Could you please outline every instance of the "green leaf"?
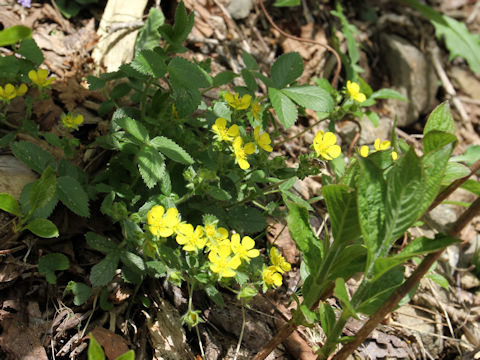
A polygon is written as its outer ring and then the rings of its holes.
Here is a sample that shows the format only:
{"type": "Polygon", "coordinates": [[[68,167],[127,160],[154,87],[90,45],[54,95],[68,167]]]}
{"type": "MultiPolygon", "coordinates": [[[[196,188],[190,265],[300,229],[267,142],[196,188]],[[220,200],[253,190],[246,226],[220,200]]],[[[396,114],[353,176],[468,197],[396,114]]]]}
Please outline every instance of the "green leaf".
{"type": "Polygon", "coordinates": [[[288,7],[299,6],[300,4],[300,0],[276,0],[276,1],[273,5],[277,7],[288,7]]]}
{"type": "Polygon", "coordinates": [[[246,51],[242,51],[242,58],[245,65],[248,70],[254,71],[259,70],[259,66],[257,62],[253,56],[247,52],[246,51]]]}
{"type": "Polygon", "coordinates": [[[73,212],[78,215],[84,217],[90,217],[89,206],[89,200],[87,194],[79,182],[74,178],[70,176],[62,176],[57,178],[57,193],[60,201],[66,206],[73,212]]]}
{"type": "Polygon", "coordinates": [[[437,150],[449,144],[457,142],[457,138],[455,135],[448,133],[435,130],[430,131],[424,136],[423,141],[424,153],[426,154],[433,151],[437,150]]]}
{"type": "Polygon", "coordinates": [[[160,27],[159,31],[170,44],[178,46],[182,42],[186,39],[192,28],[194,23],[194,16],[193,12],[187,15],[186,9],[182,0],[177,7],[175,15],[175,19],[173,27],[167,24],[160,27]]]}
{"type": "Polygon", "coordinates": [[[448,102],[444,102],[436,107],[431,113],[424,128],[424,135],[434,130],[452,134],[456,133],[455,132],[454,120],[451,114],[450,107],[448,102]]]}
{"type": "Polygon", "coordinates": [[[255,208],[246,206],[238,206],[231,209],[228,213],[228,219],[227,221],[230,227],[234,229],[240,233],[244,233],[248,234],[255,233],[259,232],[265,229],[267,225],[266,220],[264,214],[255,208]]]}
{"type": "Polygon", "coordinates": [[[155,7],[151,7],[144,26],[139,30],[136,41],[135,48],[135,53],[146,49],[151,50],[158,46],[161,39],[161,36],[158,30],[158,28],[164,24],[165,17],[161,9],[155,7]]]}
{"type": "Polygon", "coordinates": [[[162,136],[158,136],[151,140],[150,144],[157,150],[172,160],[185,165],[190,165],[194,163],[193,159],[182,147],[177,144],[172,140],[162,136]]]}
{"type": "Polygon", "coordinates": [[[335,313],[331,305],[323,301],[320,305],[318,310],[320,319],[320,323],[323,330],[325,334],[328,338],[330,338],[330,334],[332,334],[334,327],[336,323],[336,318],[335,313]]]}
{"type": "Polygon", "coordinates": [[[167,274],[167,268],[165,264],[163,262],[155,260],[151,260],[153,261],[147,261],[146,264],[147,270],[149,270],[153,273],[151,277],[158,278],[167,274]]]}
{"type": "Polygon", "coordinates": [[[132,350],[130,350],[116,358],[115,360],[135,360],[135,352],[132,350]]]}
{"type": "Polygon", "coordinates": [[[102,236],[92,232],[89,232],[85,234],[85,237],[88,245],[92,248],[107,254],[112,252],[118,249],[118,245],[114,242],[102,236]]]}
{"type": "Polygon", "coordinates": [[[45,275],[48,282],[52,284],[56,284],[56,277],[54,273],[56,271],[67,270],[70,265],[68,258],[64,254],[58,253],[52,253],[41,256],[39,259],[38,268],[39,273],[45,275]]]}
{"type": "Polygon", "coordinates": [[[15,215],[18,217],[22,217],[23,216],[22,211],[17,201],[14,197],[7,193],[0,193],[0,209],[15,215]]]}
{"type": "Polygon", "coordinates": [[[310,274],[315,274],[320,266],[321,265],[323,256],[320,241],[315,235],[315,234],[311,228],[310,224],[308,211],[303,207],[295,203],[289,202],[287,204],[288,211],[287,222],[290,233],[298,248],[308,269],[310,274]]]}
{"type": "Polygon", "coordinates": [[[292,87],[286,88],[281,90],[281,93],[285,94],[292,100],[299,105],[303,107],[318,111],[329,113],[333,111],[334,107],[334,102],[332,98],[328,92],[320,87],[306,85],[304,86],[292,87]]]}
{"type": "Polygon", "coordinates": [[[335,242],[347,244],[358,238],[361,234],[360,227],[358,220],[357,195],[355,190],[345,185],[328,185],[322,187],[322,191],[327,207],[330,218],[333,237],[335,242]]]}
{"type": "Polygon", "coordinates": [[[59,236],[59,232],[55,224],[48,219],[40,218],[36,218],[29,222],[24,228],[28,230],[36,235],[43,238],[51,238],[59,236]]]}
{"type": "Polygon", "coordinates": [[[415,239],[408,244],[399,254],[395,255],[396,258],[401,258],[405,259],[434,252],[453,244],[458,241],[458,240],[448,235],[440,234],[436,234],[435,239],[431,239],[426,237],[420,237],[415,239]]]}
{"type": "Polygon", "coordinates": [[[252,72],[247,69],[242,69],[241,72],[242,77],[245,82],[247,88],[249,92],[254,93],[258,90],[258,86],[254,74],[253,76],[252,72]]]}
{"type": "Polygon", "coordinates": [[[57,0],[56,3],[59,9],[63,16],[64,16],[68,19],[75,16],[79,13],[81,9],[81,5],[74,1],[66,0],[57,0]]]}
{"type": "Polygon", "coordinates": [[[328,279],[332,281],[339,277],[343,277],[348,279],[357,273],[363,271],[365,268],[367,253],[366,248],[362,245],[349,245],[351,246],[342,247],[338,256],[334,261],[330,268],[330,272],[328,275],[328,279]]]}
{"type": "Polygon", "coordinates": [[[88,349],[88,359],[91,360],[105,360],[105,355],[103,350],[99,343],[96,341],[91,332],[89,335],[90,341],[88,349]]]}
{"type": "Polygon", "coordinates": [[[210,299],[214,301],[214,303],[220,306],[225,306],[225,303],[222,295],[215,286],[211,284],[207,284],[205,287],[205,291],[207,295],[210,299]]]}
{"type": "Polygon", "coordinates": [[[349,299],[348,293],[346,288],[344,279],[342,278],[337,278],[335,281],[334,294],[340,301],[344,307],[346,307],[348,312],[353,316],[356,318],[358,318],[355,311],[349,299]]]}
{"type": "MultiPolygon", "coordinates": [[[[44,206],[35,210],[31,216],[31,218],[48,218],[52,213],[58,202],[58,197],[55,193],[51,200],[44,206]]],[[[35,183],[30,183],[25,185],[20,196],[20,203],[22,210],[24,214],[29,214],[31,209],[30,200],[30,194],[35,183]]]]}
{"type": "Polygon", "coordinates": [[[117,253],[110,253],[102,260],[91,268],[90,279],[93,287],[100,286],[104,286],[108,284],[113,278],[119,261],[119,257],[117,253]]]}
{"type": "Polygon", "coordinates": [[[32,34],[32,30],[28,27],[20,25],[17,25],[10,27],[0,31],[0,46],[12,45],[22,40],[26,39],[31,38],[32,34]]]}
{"type": "Polygon", "coordinates": [[[274,88],[268,88],[268,94],[274,110],[277,115],[279,120],[286,130],[289,128],[296,122],[298,114],[296,106],[288,97],[278,90],[274,88]]]}
{"type": "Polygon", "coordinates": [[[173,91],[171,95],[176,107],[178,113],[180,117],[185,118],[196,110],[201,103],[202,97],[201,93],[197,89],[191,88],[187,88],[180,86],[176,85],[175,82],[172,82],[173,87],[173,91]]]}
{"type": "Polygon", "coordinates": [[[141,142],[145,142],[148,141],[148,131],[140,122],[133,119],[129,117],[124,117],[115,119],[115,123],[125,130],[134,137],[141,142]]]}
{"type": "Polygon", "coordinates": [[[80,282],[70,281],[65,289],[64,294],[69,291],[71,291],[74,295],[74,301],[73,299],[74,304],[78,306],[82,305],[87,302],[87,301],[90,297],[92,290],[89,286],[85,284],[80,282]]]}
{"type": "Polygon", "coordinates": [[[439,285],[447,291],[449,291],[449,281],[443,276],[437,273],[431,273],[426,275],[426,277],[430,279],[439,285]]]}
{"type": "Polygon", "coordinates": [[[408,101],[408,99],[398,92],[392,89],[385,88],[374,92],[372,94],[369,98],[374,99],[392,99],[404,101],[408,101]]]}
{"type": "Polygon", "coordinates": [[[468,179],[461,187],[461,188],[466,190],[478,196],[480,196],[480,184],[479,182],[472,179],[468,179]]]}
{"type": "Polygon", "coordinates": [[[11,144],[10,146],[13,153],[17,158],[23,162],[33,170],[38,173],[41,174],[48,165],[49,165],[56,169],[56,162],[52,155],[37,145],[32,142],[23,141],[19,141],[11,144]]]}
{"type": "Polygon", "coordinates": [[[29,198],[30,204],[30,210],[36,211],[35,210],[43,207],[49,203],[51,199],[55,196],[57,184],[56,174],[50,166],[48,166],[37,181],[35,181],[31,189],[29,198]]]}
{"type": "Polygon", "coordinates": [[[43,63],[44,59],[43,53],[42,52],[38,46],[34,39],[29,38],[24,40],[20,43],[20,47],[17,52],[22,55],[28,60],[29,60],[37,66],[39,66],[43,63]]]}
{"type": "Polygon", "coordinates": [[[183,87],[196,89],[209,87],[211,84],[209,80],[205,74],[198,65],[194,64],[183,58],[179,57],[174,57],[168,65],[168,71],[170,75],[172,82],[183,87]]]}
{"type": "Polygon", "coordinates": [[[238,75],[232,71],[229,70],[218,73],[213,79],[213,86],[216,87],[227,84],[233,81],[233,79],[237,77],[238,75]]]}
{"type": "Polygon", "coordinates": [[[296,80],[303,73],[304,67],[303,61],[299,53],[294,52],[283,54],[277,58],[271,68],[271,79],[277,89],[281,89],[296,80]]]}
{"type": "Polygon", "coordinates": [[[145,264],[142,258],[142,257],[139,256],[131,252],[127,251],[122,251],[120,257],[120,258],[123,263],[141,274],[145,271],[145,264]]]}
{"type": "Polygon", "coordinates": [[[375,126],[373,127],[378,127],[380,120],[380,119],[379,115],[375,112],[370,110],[366,110],[365,113],[365,114],[373,125],[375,126]]]}
{"type": "Polygon", "coordinates": [[[462,164],[454,162],[448,162],[447,165],[442,181],[442,185],[450,185],[451,182],[466,176],[470,174],[470,169],[466,166],[462,164]]]}
{"type": "Polygon", "coordinates": [[[476,161],[480,159],[480,145],[470,145],[465,152],[464,155],[455,156],[450,160],[457,162],[465,162],[468,166],[472,166],[476,161]]]}
{"type": "Polygon", "coordinates": [[[161,181],[165,171],[165,167],[164,158],[162,154],[152,146],[144,146],[141,150],[137,155],[138,159],[138,168],[143,180],[148,188],[153,188],[157,183],[157,182],[161,181]]]}
{"type": "Polygon", "coordinates": [[[131,62],[131,66],[140,72],[147,75],[153,76],[158,79],[163,77],[167,71],[167,67],[163,58],[161,55],[154,51],[145,49],[138,53],[133,62],[131,62]]]}

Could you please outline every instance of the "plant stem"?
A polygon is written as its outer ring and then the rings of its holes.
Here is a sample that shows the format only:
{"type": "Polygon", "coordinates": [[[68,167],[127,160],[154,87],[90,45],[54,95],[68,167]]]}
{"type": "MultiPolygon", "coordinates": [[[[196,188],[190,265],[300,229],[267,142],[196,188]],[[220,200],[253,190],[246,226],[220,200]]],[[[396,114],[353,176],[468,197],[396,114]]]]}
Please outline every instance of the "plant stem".
{"type": "Polygon", "coordinates": [[[242,325],[240,334],[235,353],[233,360],[236,360],[240,349],[243,337],[245,325],[245,308],[243,302],[242,303],[241,307],[242,311],[242,325]]]}

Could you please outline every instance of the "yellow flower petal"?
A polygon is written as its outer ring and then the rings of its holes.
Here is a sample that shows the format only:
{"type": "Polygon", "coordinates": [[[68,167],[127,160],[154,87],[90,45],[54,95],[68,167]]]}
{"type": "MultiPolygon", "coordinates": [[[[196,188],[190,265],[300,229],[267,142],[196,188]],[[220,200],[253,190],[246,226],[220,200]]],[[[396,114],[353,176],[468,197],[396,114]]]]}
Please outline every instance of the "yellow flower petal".
{"type": "Polygon", "coordinates": [[[251,143],[247,143],[244,147],[244,152],[249,155],[254,153],[256,148],[254,143],[250,142],[251,143]]]}
{"type": "Polygon", "coordinates": [[[360,149],[360,155],[363,157],[367,157],[369,153],[369,147],[365,145],[363,145],[360,149]]]}

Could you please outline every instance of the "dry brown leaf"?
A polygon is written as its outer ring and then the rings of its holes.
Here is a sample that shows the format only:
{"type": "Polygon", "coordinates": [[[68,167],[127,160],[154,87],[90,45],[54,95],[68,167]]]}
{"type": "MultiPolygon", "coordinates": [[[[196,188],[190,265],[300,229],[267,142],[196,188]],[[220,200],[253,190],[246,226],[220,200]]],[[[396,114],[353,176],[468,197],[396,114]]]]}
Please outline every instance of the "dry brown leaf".
{"type": "Polygon", "coordinates": [[[103,348],[105,352],[106,357],[110,360],[114,360],[115,359],[129,350],[126,340],[121,336],[114,333],[102,327],[98,327],[91,331],[91,333],[95,339],[103,348]]]}

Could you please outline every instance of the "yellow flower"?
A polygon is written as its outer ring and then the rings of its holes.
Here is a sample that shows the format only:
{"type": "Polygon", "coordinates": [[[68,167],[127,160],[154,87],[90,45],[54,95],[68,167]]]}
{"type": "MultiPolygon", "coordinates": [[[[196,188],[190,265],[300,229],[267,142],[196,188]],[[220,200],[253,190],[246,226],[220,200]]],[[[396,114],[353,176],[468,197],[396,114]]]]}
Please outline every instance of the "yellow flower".
{"type": "Polygon", "coordinates": [[[270,258],[272,265],[275,269],[275,271],[282,273],[287,272],[291,270],[291,264],[287,262],[284,258],[278,251],[275,247],[272,247],[269,252],[270,258]]]}
{"type": "Polygon", "coordinates": [[[78,126],[82,124],[84,120],[84,118],[82,114],[75,116],[73,114],[69,112],[68,114],[63,113],[61,116],[61,120],[63,124],[66,128],[72,128],[78,130],[78,126]]]}
{"type": "Polygon", "coordinates": [[[44,69],[38,69],[38,71],[33,70],[29,71],[28,76],[34,84],[41,88],[49,86],[55,79],[55,77],[53,76],[47,79],[48,75],[48,70],[44,69]]]}
{"type": "Polygon", "coordinates": [[[360,155],[363,157],[367,157],[369,153],[369,147],[365,145],[363,145],[360,149],[360,155]]]}
{"type": "Polygon", "coordinates": [[[261,110],[262,110],[261,106],[258,101],[254,101],[251,106],[251,113],[253,117],[255,120],[259,120],[260,118],[261,110]]]}
{"type": "Polygon", "coordinates": [[[255,243],[253,239],[248,236],[244,236],[242,240],[240,240],[240,234],[234,234],[231,238],[231,247],[233,254],[234,252],[234,257],[238,257],[240,260],[244,260],[248,263],[252,257],[253,258],[258,257],[260,253],[257,249],[254,249],[255,243]]]}
{"type": "Polygon", "coordinates": [[[163,206],[159,205],[155,205],[147,214],[147,222],[151,233],[156,236],[167,237],[172,235],[177,229],[180,224],[179,213],[176,208],[169,208],[166,212],[163,206]]]}
{"type": "Polygon", "coordinates": [[[238,93],[233,94],[228,92],[229,93],[226,93],[224,97],[228,104],[233,108],[237,110],[243,110],[247,109],[250,105],[252,97],[248,94],[246,94],[240,98],[238,93]]]}
{"type": "Polygon", "coordinates": [[[348,79],[346,87],[347,92],[351,98],[352,98],[356,101],[360,102],[360,103],[365,101],[366,99],[366,95],[360,92],[360,87],[358,83],[352,82],[348,79]]]}
{"type": "Polygon", "coordinates": [[[378,138],[377,138],[374,143],[374,147],[376,151],[385,150],[389,148],[390,148],[391,144],[390,141],[386,140],[382,141],[378,138]]]}
{"type": "MultiPolygon", "coordinates": [[[[382,141],[378,138],[377,138],[374,143],[374,147],[375,151],[374,152],[386,150],[390,148],[391,146],[391,142],[387,140],[382,141]]],[[[366,157],[369,155],[370,151],[369,147],[365,145],[363,145],[360,149],[360,154],[362,157],[366,157]]],[[[398,158],[398,153],[394,151],[392,151],[391,156],[394,161],[398,158]]]]}
{"type": "Polygon", "coordinates": [[[331,160],[337,158],[341,153],[341,149],[339,145],[335,145],[337,140],[336,135],[331,132],[322,133],[324,131],[319,131],[315,136],[313,143],[314,148],[318,156],[322,155],[321,156],[327,160],[331,160]]]}
{"type": "Polygon", "coordinates": [[[283,282],[282,276],[278,271],[277,273],[275,266],[269,266],[268,268],[264,268],[263,271],[262,276],[264,281],[267,286],[272,286],[277,287],[282,285],[282,280],[283,282]]]}
{"type": "Polygon", "coordinates": [[[254,130],[254,134],[255,142],[263,149],[268,152],[272,152],[273,149],[271,145],[271,141],[270,137],[268,133],[264,133],[260,134],[260,126],[256,126],[254,130]]]}
{"type": "Polygon", "coordinates": [[[235,137],[239,136],[239,130],[238,125],[235,124],[230,127],[227,130],[226,125],[226,119],[224,118],[217,118],[214,125],[213,124],[212,129],[216,134],[220,141],[232,142],[235,137]]]}
{"type": "Polygon", "coordinates": [[[396,151],[392,151],[391,156],[394,161],[398,159],[398,153],[396,151]]]}
{"type": "Polygon", "coordinates": [[[12,84],[8,83],[9,84],[6,84],[4,88],[0,86],[0,100],[7,102],[18,96],[22,96],[23,95],[27,92],[28,88],[25,84],[21,84],[18,88],[15,88],[12,84]]]}
{"type": "Polygon", "coordinates": [[[219,274],[220,278],[227,277],[235,277],[235,270],[240,266],[241,262],[238,257],[230,258],[231,250],[230,245],[220,245],[216,251],[211,251],[208,256],[209,261],[211,262],[210,269],[213,272],[219,274]]]}
{"type": "Polygon", "coordinates": [[[194,231],[193,225],[184,223],[179,225],[178,227],[176,241],[179,245],[184,245],[182,250],[189,251],[195,251],[198,249],[202,249],[205,247],[207,240],[204,235],[204,231],[201,226],[197,226],[194,231]]]}
{"type": "Polygon", "coordinates": [[[245,144],[245,146],[243,146],[243,142],[242,138],[238,135],[233,142],[233,151],[237,162],[241,169],[245,170],[249,168],[251,166],[250,165],[247,160],[247,155],[253,154],[255,151],[255,144],[250,142],[250,143],[245,144]]]}

